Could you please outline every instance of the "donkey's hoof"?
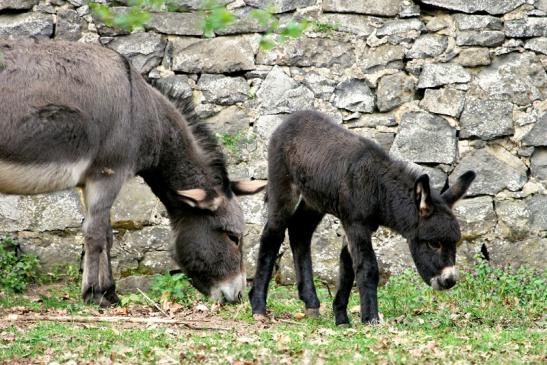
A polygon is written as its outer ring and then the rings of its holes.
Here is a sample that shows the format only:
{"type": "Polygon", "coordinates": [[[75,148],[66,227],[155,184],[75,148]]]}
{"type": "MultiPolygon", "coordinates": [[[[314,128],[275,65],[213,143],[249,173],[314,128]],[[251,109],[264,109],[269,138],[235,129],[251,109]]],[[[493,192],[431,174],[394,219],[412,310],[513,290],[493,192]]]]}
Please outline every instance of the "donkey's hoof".
{"type": "Polygon", "coordinates": [[[336,327],[341,328],[349,328],[351,327],[350,323],[341,323],[336,325],[338,326],[336,327]]]}
{"type": "Polygon", "coordinates": [[[109,290],[102,292],[92,291],[90,290],[83,294],[83,299],[85,304],[96,305],[104,308],[113,306],[119,304],[120,300],[114,291],[109,290]]]}
{"type": "Polygon", "coordinates": [[[307,308],[306,307],[305,312],[306,317],[316,318],[320,317],[320,309],[318,308],[307,308]]]}
{"type": "Polygon", "coordinates": [[[253,314],[253,319],[256,321],[261,322],[265,322],[269,319],[263,314],[253,314]]]}

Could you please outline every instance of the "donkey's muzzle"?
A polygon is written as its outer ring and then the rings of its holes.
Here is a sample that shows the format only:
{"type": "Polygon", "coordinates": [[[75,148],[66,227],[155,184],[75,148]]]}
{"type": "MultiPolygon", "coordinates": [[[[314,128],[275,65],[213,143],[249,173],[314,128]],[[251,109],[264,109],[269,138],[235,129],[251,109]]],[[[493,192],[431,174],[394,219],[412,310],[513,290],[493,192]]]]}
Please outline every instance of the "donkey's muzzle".
{"type": "Polygon", "coordinates": [[[246,280],[246,276],[244,272],[242,272],[231,278],[227,280],[221,282],[214,286],[214,287],[211,291],[211,297],[216,300],[223,302],[234,303],[240,303],[243,296],[243,291],[245,290],[246,280]]]}
{"type": "Polygon", "coordinates": [[[457,269],[453,266],[448,266],[450,267],[445,267],[442,271],[440,275],[436,276],[431,279],[431,285],[433,289],[438,290],[446,290],[452,288],[456,284],[458,277],[457,269]]]}

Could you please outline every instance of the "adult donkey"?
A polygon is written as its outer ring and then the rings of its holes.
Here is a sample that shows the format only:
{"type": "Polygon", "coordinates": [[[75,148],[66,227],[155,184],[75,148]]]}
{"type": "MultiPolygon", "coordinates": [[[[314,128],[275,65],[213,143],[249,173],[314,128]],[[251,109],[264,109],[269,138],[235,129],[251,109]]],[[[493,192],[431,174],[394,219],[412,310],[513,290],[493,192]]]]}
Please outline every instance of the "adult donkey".
{"type": "Polygon", "coordinates": [[[349,294],[355,277],[360,294],[362,323],[378,322],[377,288],[379,276],[377,263],[370,236],[381,225],[391,228],[406,238],[417,269],[424,281],[435,289],[448,289],[456,283],[455,259],[457,242],[460,238],[459,225],[451,210],[452,206],[465,192],[476,175],[471,171],[464,173],[453,186],[442,194],[430,189],[428,175],[420,174],[401,161],[395,161],[374,142],[356,135],[330,121],[324,115],[311,111],[296,112],[277,128],[271,137],[268,154],[268,220],[261,237],[256,273],[250,296],[253,313],[258,320],[265,315],[267,290],[275,260],[287,228],[295,266],[299,297],[304,301],[307,313],[318,314],[319,302],[313,282],[310,248],[312,234],[326,213],[332,214],[340,219],[348,238],[348,245],[343,248],[340,257],[340,272],[338,289],[333,305],[336,324],[348,324],[347,307],[349,294]]]}
{"type": "Polygon", "coordinates": [[[175,235],[175,259],[197,289],[218,299],[238,301],[245,286],[245,273],[242,260],[242,233],[244,225],[243,213],[234,195],[254,193],[264,187],[264,182],[230,182],[223,156],[214,138],[207,129],[194,118],[186,120],[169,101],[143,79],[122,56],[106,48],[75,43],[26,41],[0,41],[0,51],[3,55],[3,64],[0,69],[0,192],[11,194],[33,194],[50,192],[79,186],[84,190],[85,218],[83,229],[86,238],[82,290],[83,300],[105,306],[118,302],[110,262],[110,250],[113,243],[110,210],[124,182],[133,175],[140,175],[166,207],[175,235]]]}

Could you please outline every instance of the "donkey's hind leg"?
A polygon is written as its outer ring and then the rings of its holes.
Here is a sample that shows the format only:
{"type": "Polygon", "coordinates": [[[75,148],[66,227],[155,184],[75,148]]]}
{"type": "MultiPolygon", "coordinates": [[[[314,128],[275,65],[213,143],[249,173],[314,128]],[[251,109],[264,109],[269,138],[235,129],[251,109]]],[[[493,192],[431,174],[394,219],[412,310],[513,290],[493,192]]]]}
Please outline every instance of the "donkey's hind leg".
{"type": "Polygon", "coordinates": [[[86,303],[93,303],[105,307],[118,303],[119,299],[116,294],[110,261],[110,252],[113,242],[113,235],[110,220],[110,210],[118,193],[125,179],[121,176],[99,176],[86,181],[84,192],[86,211],[83,229],[85,236],[85,247],[84,266],[82,282],[82,297],[86,303]]]}
{"type": "Polygon", "coordinates": [[[295,268],[297,285],[300,299],[305,302],[306,314],[313,316],[319,315],[319,307],[320,303],[316,293],[316,289],[313,280],[313,276],[311,254],[311,241],[313,233],[324,216],[324,214],[312,209],[302,200],[295,212],[288,222],[288,229],[290,244],[295,268]]]}
{"type": "Polygon", "coordinates": [[[347,313],[347,308],[349,299],[355,276],[354,273],[352,260],[347,245],[343,245],[340,255],[338,286],[333,303],[333,309],[336,325],[349,325],[349,319],[347,313]]]}

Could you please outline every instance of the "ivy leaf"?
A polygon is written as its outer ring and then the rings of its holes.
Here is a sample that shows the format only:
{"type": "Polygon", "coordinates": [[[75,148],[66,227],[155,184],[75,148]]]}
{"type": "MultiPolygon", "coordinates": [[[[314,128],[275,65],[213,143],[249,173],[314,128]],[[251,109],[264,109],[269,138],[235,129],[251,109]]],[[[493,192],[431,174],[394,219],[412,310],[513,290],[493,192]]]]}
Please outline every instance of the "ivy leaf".
{"type": "Polygon", "coordinates": [[[223,7],[216,7],[209,11],[209,14],[206,16],[204,24],[204,32],[206,37],[210,37],[214,36],[214,31],[219,29],[223,29],[235,21],[235,16],[229,11],[223,7]]]}

